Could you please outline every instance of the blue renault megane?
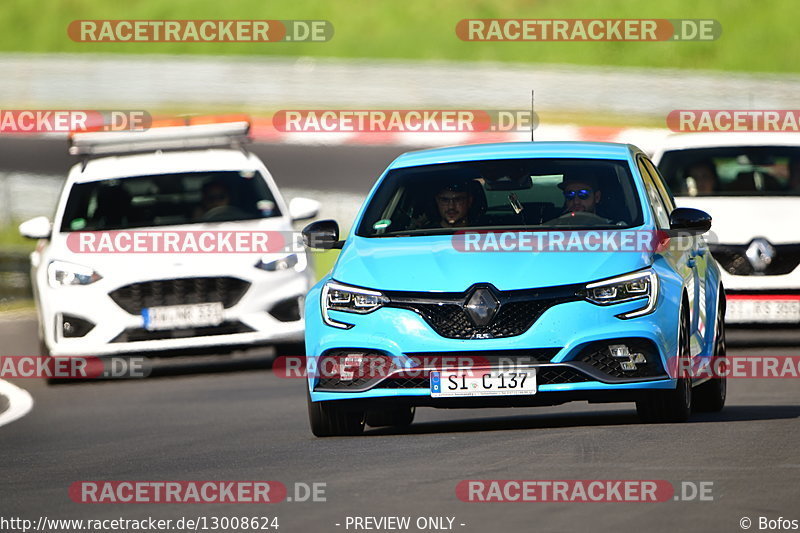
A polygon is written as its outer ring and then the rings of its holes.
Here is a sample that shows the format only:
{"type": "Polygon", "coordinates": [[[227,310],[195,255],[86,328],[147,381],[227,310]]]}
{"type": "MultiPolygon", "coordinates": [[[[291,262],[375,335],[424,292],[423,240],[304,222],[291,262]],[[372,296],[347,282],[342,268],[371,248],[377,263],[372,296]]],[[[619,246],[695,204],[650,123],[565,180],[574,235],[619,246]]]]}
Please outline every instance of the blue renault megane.
{"type": "Polygon", "coordinates": [[[725,299],[719,273],[702,235],[710,229],[711,217],[696,209],[678,208],[657,169],[639,148],[623,144],[576,142],[541,142],[474,145],[412,152],[398,157],[377,181],[344,241],[334,220],[312,222],[302,233],[307,246],[319,249],[342,248],[335,266],[307,295],[305,307],[309,419],[316,436],[359,435],[366,427],[411,425],[417,407],[460,408],[555,405],[570,401],[634,402],[643,422],[685,422],[693,410],[718,411],[725,405],[725,378],[698,377],[693,369],[725,355],[724,317],[725,299]]]}

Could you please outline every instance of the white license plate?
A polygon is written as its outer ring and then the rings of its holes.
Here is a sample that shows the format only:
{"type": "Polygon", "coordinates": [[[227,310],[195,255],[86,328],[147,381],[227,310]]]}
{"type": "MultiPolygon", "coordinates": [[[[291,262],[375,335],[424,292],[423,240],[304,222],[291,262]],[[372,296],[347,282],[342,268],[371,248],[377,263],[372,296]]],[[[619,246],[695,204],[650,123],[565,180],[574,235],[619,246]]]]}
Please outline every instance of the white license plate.
{"type": "Polygon", "coordinates": [[[726,322],[734,323],[763,322],[800,323],[800,300],[779,300],[775,299],[749,300],[730,299],[727,303],[726,316],[726,322]]]}
{"type": "Polygon", "coordinates": [[[473,369],[469,370],[453,370],[431,371],[430,376],[430,389],[432,397],[485,396],[523,395],[531,395],[536,393],[537,389],[535,369],[506,370],[500,371],[473,369]]]}
{"type": "Polygon", "coordinates": [[[143,309],[142,314],[144,321],[144,327],[148,330],[158,330],[219,325],[223,320],[223,304],[219,302],[210,303],[153,307],[143,309]]]}

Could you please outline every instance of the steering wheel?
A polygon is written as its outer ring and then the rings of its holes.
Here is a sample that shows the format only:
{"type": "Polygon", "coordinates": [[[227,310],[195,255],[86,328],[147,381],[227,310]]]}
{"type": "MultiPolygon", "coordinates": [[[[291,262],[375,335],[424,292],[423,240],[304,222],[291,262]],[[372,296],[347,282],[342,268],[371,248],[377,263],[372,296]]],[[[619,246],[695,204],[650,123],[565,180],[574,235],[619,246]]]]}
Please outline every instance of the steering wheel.
{"type": "Polygon", "coordinates": [[[562,215],[547,222],[546,225],[561,226],[581,226],[604,225],[612,224],[610,220],[590,212],[570,212],[562,215]]]}
{"type": "Polygon", "coordinates": [[[211,209],[209,211],[202,215],[201,220],[208,222],[212,222],[234,220],[242,217],[247,214],[237,207],[229,205],[224,205],[222,206],[218,206],[211,209]]]}

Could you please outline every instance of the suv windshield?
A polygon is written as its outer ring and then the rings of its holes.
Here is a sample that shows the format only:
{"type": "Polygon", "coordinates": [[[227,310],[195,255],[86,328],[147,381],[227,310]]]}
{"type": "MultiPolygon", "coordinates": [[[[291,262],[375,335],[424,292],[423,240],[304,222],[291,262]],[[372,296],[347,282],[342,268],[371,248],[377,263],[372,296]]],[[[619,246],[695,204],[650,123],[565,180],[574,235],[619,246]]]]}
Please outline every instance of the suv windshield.
{"type": "Polygon", "coordinates": [[[800,195],[800,147],[772,146],[740,146],[677,150],[665,152],[659,164],[659,169],[676,196],[767,196],[800,195]]]}
{"type": "Polygon", "coordinates": [[[615,160],[538,158],[476,161],[428,165],[396,169],[388,173],[367,208],[356,233],[360,236],[371,237],[446,234],[467,229],[483,229],[504,228],[510,229],[587,228],[616,228],[637,226],[643,222],[637,194],[627,161],[615,160]]]}
{"type": "Polygon", "coordinates": [[[116,230],[130,228],[214,222],[248,220],[281,216],[273,195],[258,171],[213,171],[139,176],[74,184],[71,189],[61,225],[61,232],[116,230]]]}

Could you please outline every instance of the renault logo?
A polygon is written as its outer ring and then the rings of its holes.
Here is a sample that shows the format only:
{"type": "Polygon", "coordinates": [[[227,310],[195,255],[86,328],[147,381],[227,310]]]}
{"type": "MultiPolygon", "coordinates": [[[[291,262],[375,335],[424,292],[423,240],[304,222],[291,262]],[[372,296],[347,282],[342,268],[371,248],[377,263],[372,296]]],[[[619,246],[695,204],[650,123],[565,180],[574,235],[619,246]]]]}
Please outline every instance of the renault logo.
{"type": "Polygon", "coordinates": [[[464,305],[464,310],[471,320],[476,326],[485,326],[491,323],[499,307],[499,302],[490,289],[486,288],[478,288],[469,296],[464,305]]]}
{"type": "Polygon", "coordinates": [[[746,251],[746,255],[755,272],[764,272],[774,259],[776,253],[774,248],[765,238],[756,238],[751,242],[746,251]]]}

